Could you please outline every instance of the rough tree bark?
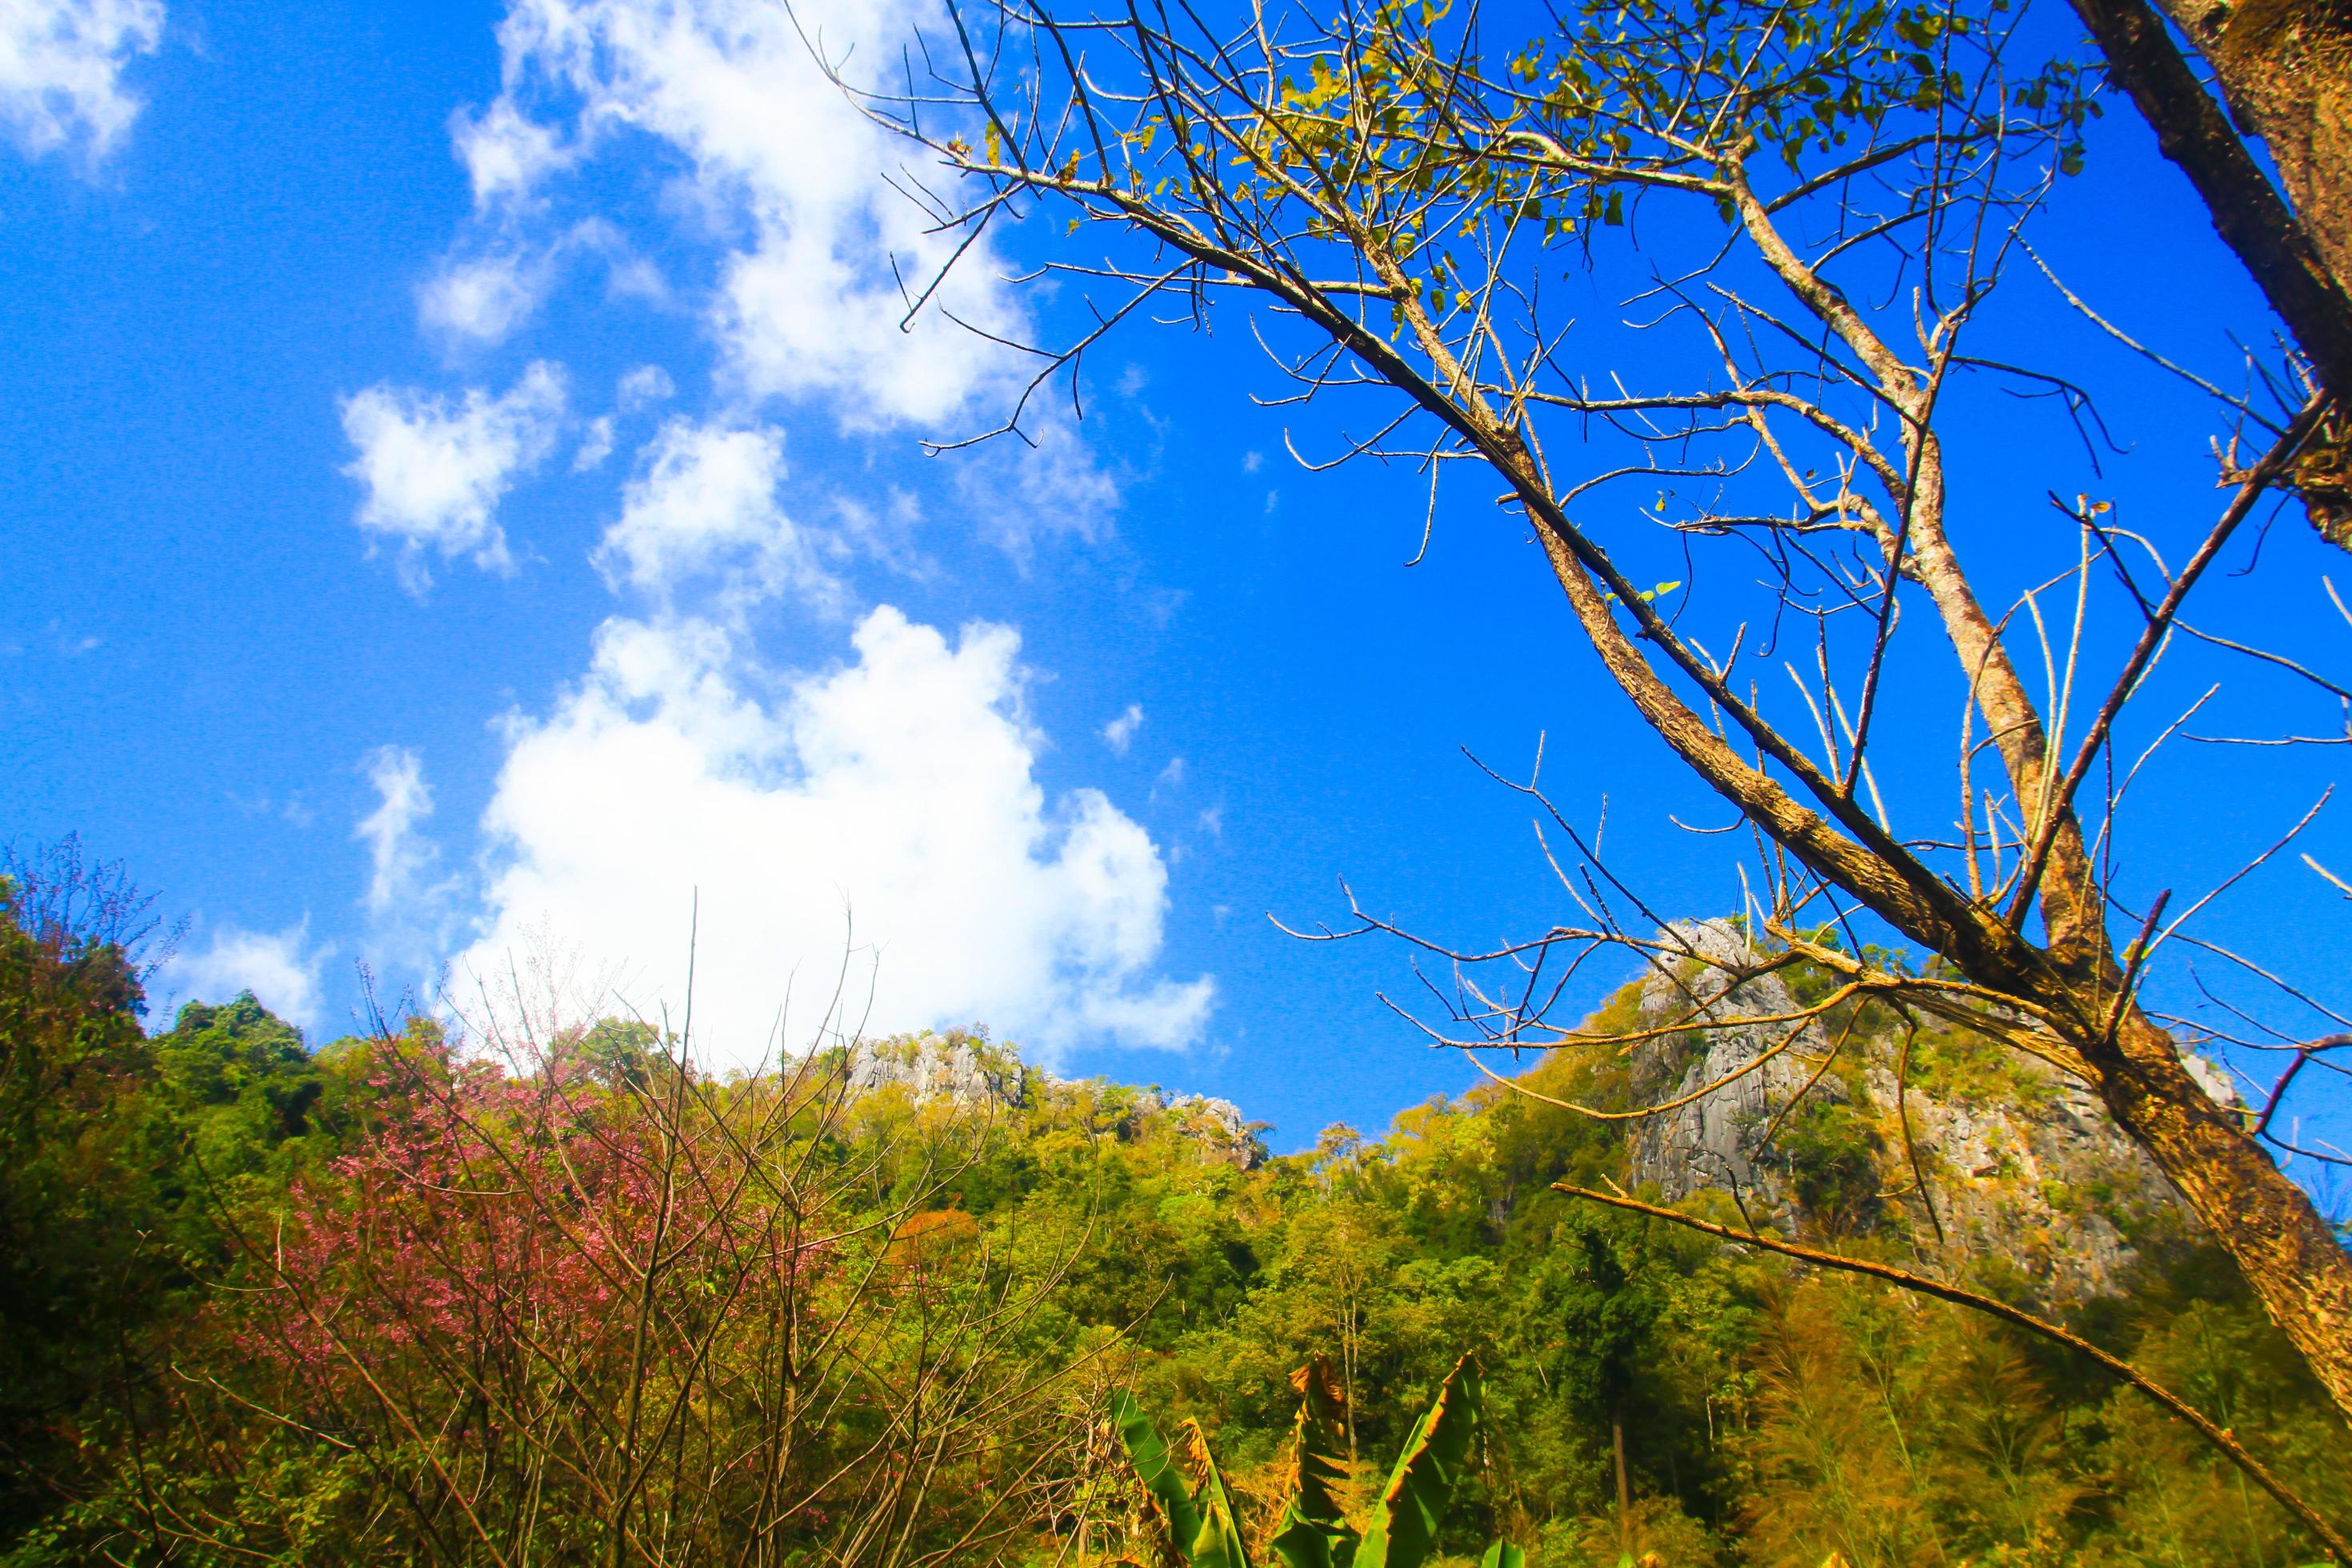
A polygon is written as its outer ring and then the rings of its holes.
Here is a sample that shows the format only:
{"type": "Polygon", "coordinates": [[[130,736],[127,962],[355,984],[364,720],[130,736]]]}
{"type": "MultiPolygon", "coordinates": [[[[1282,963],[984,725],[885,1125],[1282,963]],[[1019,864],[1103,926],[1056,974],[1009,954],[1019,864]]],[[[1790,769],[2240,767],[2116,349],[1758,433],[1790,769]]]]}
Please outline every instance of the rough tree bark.
{"type": "Polygon", "coordinates": [[[2234,7],[2219,0],[2166,0],[2166,11],[2211,63],[2232,114],[2243,129],[2263,140],[2305,233],[2338,284],[2352,287],[2352,6],[2340,0],[2252,0],[2234,7]]]}
{"type": "MultiPolygon", "coordinates": [[[[2221,236],[2242,262],[2341,406],[2352,404],[2352,5],[2346,0],[2257,0],[2233,8],[2226,0],[2161,0],[2166,12],[2210,63],[2231,113],[2213,100],[2175,44],[2161,16],[2145,0],[2072,0],[2119,84],[2157,134],[2160,150],[2189,177],[2221,236]],[[2239,128],[2263,139],[2285,186],[2284,198],[2244,144],[2239,128]]],[[[2352,549],[2352,424],[2339,412],[2306,449],[2294,478],[2316,529],[2332,542],[2352,549]]]]}

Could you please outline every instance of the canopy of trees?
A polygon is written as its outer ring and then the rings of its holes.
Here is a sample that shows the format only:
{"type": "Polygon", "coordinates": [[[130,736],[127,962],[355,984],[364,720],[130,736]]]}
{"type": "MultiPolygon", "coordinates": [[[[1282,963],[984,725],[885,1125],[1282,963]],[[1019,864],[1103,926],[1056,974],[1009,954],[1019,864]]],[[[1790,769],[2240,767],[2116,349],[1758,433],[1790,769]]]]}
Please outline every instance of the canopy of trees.
{"type": "MultiPolygon", "coordinates": [[[[1331,1497],[1360,1534],[1389,1459],[1465,1353],[1483,1369],[1482,1421],[1440,1526],[1441,1552],[1516,1543],[1538,1564],[1901,1564],[2063,1562],[2275,1565],[2309,1560],[2311,1536],[2191,1431],[2082,1355],[1955,1308],[1581,1201],[1558,1186],[1663,1194],[1625,1126],[1563,1107],[1622,1108],[1705,1047],[1689,1035],[1597,1061],[1555,1053],[1519,1081],[1407,1110],[1382,1140],[1333,1128],[1311,1153],[1272,1159],[1215,1107],[1104,1083],[1055,1081],[981,1038],[906,1041],[872,1054],[968,1051],[983,1091],[925,1100],[830,1050],[758,1078],[701,1076],[646,1025],[499,1028],[459,1043],[425,1022],[311,1050],[248,997],[184,1008],[170,1031],[143,1034],[138,965],[116,930],[47,925],[13,892],[0,914],[8,1158],[0,1172],[6,1273],[0,1563],[1151,1563],[1169,1544],[1114,1429],[1115,1396],[1206,1432],[1256,1558],[1277,1528],[1303,1367],[1327,1367],[1331,1497]]],[[[2352,1510],[2340,1430],[2321,1390],[2180,1206],[2094,1179],[2081,1189],[1929,1163],[1924,1176],[1955,1227],[1967,1194],[2010,1190],[2043,1228],[2105,1227],[2118,1261],[2103,1289],[2067,1289],[2049,1265],[2065,1240],[1962,1265],[1971,1284],[2053,1314],[2231,1428],[2306,1500],[2339,1519],[2352,1510]]],[[[1941,1257],[1900,1131],[1866,1094],[1899,1045],[1890,1011],[1848,1004],[1840,1105],[1759,1152],[1755,1183],[1685,1200],[1795,1237],[1906,1264],[1941,1257]]],[[[1996,1047],[1949,1033],[1913,1046],[1916,1091],[1990,1117],[2025,1092],[1996,1047]]],[[[1591,1025],[1632,1037],[1645,1014],[1638,984],[1591,1025]]],[[[1812,966],[1791,984],[1824,995],[1836,973],[1812,966]]]]}

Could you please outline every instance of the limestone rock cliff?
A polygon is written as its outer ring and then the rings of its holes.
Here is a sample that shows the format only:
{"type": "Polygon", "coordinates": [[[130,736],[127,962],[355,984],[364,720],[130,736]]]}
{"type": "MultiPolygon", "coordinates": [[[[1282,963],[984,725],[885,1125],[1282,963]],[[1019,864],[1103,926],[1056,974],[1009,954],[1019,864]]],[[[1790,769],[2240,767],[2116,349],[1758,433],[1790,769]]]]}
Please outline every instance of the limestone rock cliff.
{"type": "Polygon", "coordinates": [[[928,1033],[856,1042],[848,1054],[848,1086],[855,1094],[896,1087],[919,1103],[943,1099],[963,1106],[1016,1109],[1032,1101],[1040,1074],[1019,1059],[1018,1055],[979,1036],[955,1031],[943,1036],[928,1033]]]}
{"type": "MultiPolygon", "coordinates": [[[[1099,1080],[1071,1082],[1022,1061],[1015,1050],[976,1035],[957,1031],[944,1035],[924,1034],[859,1042],[848,1053],[846,1067],[851,1091],[859,1094],[894,1087],[919,1103],[943,1100],[968,1107],[1012,1110],[1039,1105],[1051,1096],[1089,1092],[1098,1097],[1114,1087],[1099,1080]]],[[[1244,1170],[1254,1169],[1266,1158],[1259,1124],[1250,1122],[1232,1101],[1196,1094],[1169,1094],[1156,1088],[1118,1091],[1118,1116],[1134,1124],[1118,1130],[1133,1136],[1145,1118],[1163,1115],[1178,1132],[1200,1144],[1209,1156],[1244,1170]]]]}
{"type": "MultiPolygon", "coordinates": [[[[1773,973],[1749,980],[1706,1006],[1701,1016],[1727,1026],[1684,1030],[1633,1047],[1632,1102],[1673,1107],[1634,1124],[1628,1149],[1631,1176],[1676,1202],[1707,1187],[1731,1194],[1758,1222],[1813,1237],[1892,1231],[1906,1240],[1925,1268],[2000,1275],[2021,1293],[2049,1303],[2074,1301],[2116,1289],[2148,1239],[2181,1236],[2191,1223],[2168,1184],[2084,1088],[2036,1061],[1956,1030],[1916,1039],[1900,1107],[1896,1100],[1899,1041],[1882,1016],[1856,1027],[1831,1060],[1841,1017],[1766,1023],[1804,1010],[1789,979],[1773,973]]],[[[1748,965],[1759,956],[1731,922],[1712,920],[1675,928],[1703,959],[1661,963],[1641,984],[1641,1027],[1656,1027],[1690,1016],[1696,1004],[1721,992],[1726,975],[1709,964],[1748,965]]]]}

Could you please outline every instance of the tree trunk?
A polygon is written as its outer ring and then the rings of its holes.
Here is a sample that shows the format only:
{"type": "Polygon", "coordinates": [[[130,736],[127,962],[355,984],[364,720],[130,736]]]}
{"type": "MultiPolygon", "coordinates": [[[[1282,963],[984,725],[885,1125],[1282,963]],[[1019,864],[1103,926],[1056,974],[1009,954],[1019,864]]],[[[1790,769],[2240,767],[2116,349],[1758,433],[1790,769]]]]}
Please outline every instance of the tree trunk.
{"type": "Polygon", "coordinates": [[[2181,1062],[2176,1043],[2134,1008],[2121,1021],[2116,1044],[2092,1056],[2103,1099],[2124,1130],[2146,1149],[2217,1242],[2227,1250],[2268,1314],[2300,1352],[2340,1413],[2352,1421],[2352,1258],[2299,1188],[2230,1112],[2214,1103],[2181,1062]]]}
{"type": "Polygon", "coordinates": [[[1633,1537],[1630,1488],[1622,1409],[1612,1408],[1612,1426],[1621,1554],[1630,1560],[1633,1551],[1633,1537]]]}
{"type": "Polygon", "coordinates": [[[2339,287],[2352,289],[2352,6],[2342,0],[2254,0],[2234,6],[2213,0],[2160,0],[2166,11],[2210,62],[2238,126],[2263,140],[2305,234],[2339,287]]]}
{"type": "MultiPolygon", "coordinates": [[[[2128,1009],[2110,1044],[2096,1039],[2122,980],[2095,926],[2084,920],[2078,931],[2094,951],[2075,963],[2105,976],[2076,989],[2051,972],[2010,931],[2006,944],[1971,943],[1969,927],[1939,927],[1935,912],[1912,900],[1911,890],[1845,839],[1832,839],[1822,819],[1796,806],[1685,708],[1610,620],[1601,595],[1567,543],[1568,529],[1548,523],[1538,535],[1560,585],[1607,667],[1641,713],[1706,784],[1830,884],[1842,887],[1909,939],[1955,963],[1970,979],[1997,992],[2041,997],[2056,1015],[2082,1021],[2072,1037],[2116,1121],[2145,1149],[2239,1267],[2265,1310],[2305,1358],[2340,1413],[2352,1422],[2352,1260],[2305,1194],[2232,1119],[2209,1098],[2179,1061],[2176,1043],[2136,1009],[2128,1009]]],[[[2042,880],[2045,916],[2059,915],[2050,898],[2084,876],[2079,866],[2053,862],[2042,880]]],[[[1539,479],[1498,462],[1537,511],[1543,499],[1539,479]]]]}
{"type": "Polygon", "coordinates": [[[1357,1331],[1358,1321],[1352,1287],[1343,1287],[1345,1293],[1341,1324],[1343,1369],[1343,1405],[1350,1473],[1359,1460],[1357,1438],[1356,1410],[1357,1331]]]}
{"type": "MultiPolygon", "coordinates": [[[[2224,0],[2156,0],[2211,65],[2231,112],[2226,116],[2205,90],[2147,0],[2072,0],[2120,85],[2157,134],[2160,150],[2189,177],[2221,237],[2241,259],[2340,405],[2352,406],[2352,0],[2253,0],[2234,8],[2224,0]],[[2284,200],[2243,145],[2240,130],[2263,137],[2285,186],[2284,200]]],[[[2294,478],[2316,529],[2333,542],[2352,549],[2352,420],[2339,415],[2309,444],[2294,478]]]]}

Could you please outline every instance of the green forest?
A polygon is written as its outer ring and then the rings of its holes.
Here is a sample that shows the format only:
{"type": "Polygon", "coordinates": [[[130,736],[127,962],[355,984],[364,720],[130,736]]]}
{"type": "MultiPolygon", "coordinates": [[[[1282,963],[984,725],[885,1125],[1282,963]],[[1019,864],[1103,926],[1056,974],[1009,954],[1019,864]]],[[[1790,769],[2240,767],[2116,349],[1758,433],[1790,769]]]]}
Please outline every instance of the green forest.
{"type": "MultiPolygon", "coordinates": [[[[1832,1004],[1819,1036],[1754,1074],[1778,1122],[1732,1176],[1619,1110],[1719,1047],[1687,1031],[1528,1056],[1517,1077],[1402,1110],[1383,1136],[1333,1126],[1308,1152],[1278,1157],[1230,1105],[1097,1080],[1062,1081],[978,1033],[836,1043],[756,1073],[702,1074],[653,1026],[614,1018],[463,1037],[422,1016],[315,1046],[246,994],[143,1021],[144,905],[120,871],[67,858],[19,868],[0,905],[0,1561],[8,1563],[1042,1563],[1521,1562],[1541,1565],[2303,1564],[2323,1555],[2313,1536],[2196,1432],[2080,1352],[1963,1307],[1711,1237],[1559,1190],[1623,1193],[1955,1280],[2061,1322],[2209,1415],[2323,1515],[2352,1519],[2343,1430],[2308,1372],[2140,1155],[2069,1110],[2053,1078],[1957,1027],[1899,1037],[1869,1000],[1832,1004]],[[1434,1539],[1359,1542],[1402,1495],[1434,1539]],[[1232,1555],[1180,1539],[1214,1502],[1232,1555]],[[1295,1557],[1297,1522],[1320,1498],[1323,1557],[1295,1557]],[[1427,1460],[1400,1494],[1390,1465],[1411,1449],[1427,1460]]],[[[1642,1036],[1666,980],[1635,975],[1591,1023],[1595,1040],[1642,1036]]],[[[1835,996],[1834,976],[1805,960],[1768,964],[1766,1006],[1835,996]]]]}

